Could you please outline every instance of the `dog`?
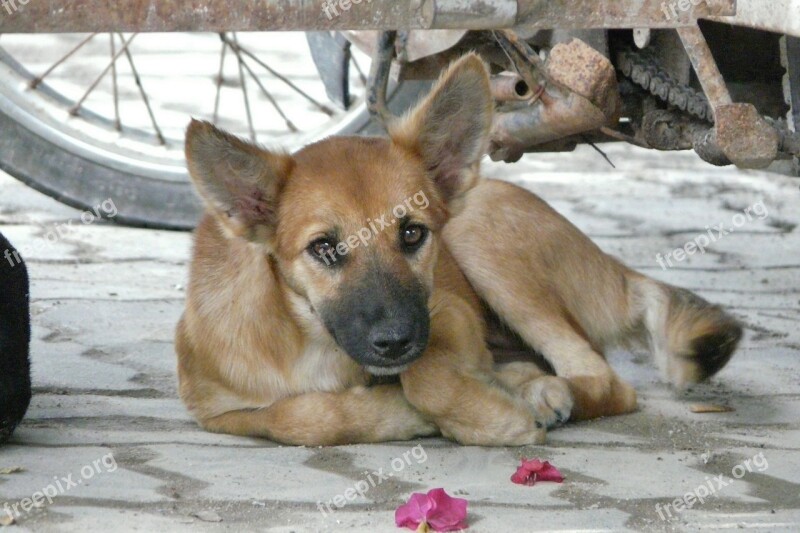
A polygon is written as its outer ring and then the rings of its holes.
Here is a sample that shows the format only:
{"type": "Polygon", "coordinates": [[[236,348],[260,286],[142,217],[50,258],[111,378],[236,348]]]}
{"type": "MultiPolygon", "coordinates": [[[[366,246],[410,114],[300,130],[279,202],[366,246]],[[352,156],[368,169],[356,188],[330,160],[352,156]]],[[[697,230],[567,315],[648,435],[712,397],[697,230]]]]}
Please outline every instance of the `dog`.
{"type": "Polygon", "coordinates": [[[31,397],[31,388],[29,354],[30,335],[29,282],[26,266],[18,252],[0,232],[0,443],[7,441],[27,411],[31,397]]]}
{"type": "Polygon", "coordinates": [[[492,446],[542,443],[546,430],[571,418],[580,420],[632,412],[637,408],[636,392],[612,370],[602,353],[610,345],[645,340],[666,377],[678,387],[706,379],[727,364],[742,334],[738,321],[691,292],[666,285],[633,271],[605,253],[537,196],[514,185],[479,177],[479,163],[488,144],[493,111],[487,68],[479,57],[470,53],[451,65],[418,106],[389,125],[389,138],[334,137],[309,145],[293,155],[261,148],[196,120],[187,129],[186,154],[190,174],[207,210],[196,231],[186,306],[176,331],[180,396],[207,431],[263,437],[286,444],[327,445],[410,439],[439,433],[462,444],[492,446]],[[495,362],[493,350],[522,354],[522,360],[495,362]]]}

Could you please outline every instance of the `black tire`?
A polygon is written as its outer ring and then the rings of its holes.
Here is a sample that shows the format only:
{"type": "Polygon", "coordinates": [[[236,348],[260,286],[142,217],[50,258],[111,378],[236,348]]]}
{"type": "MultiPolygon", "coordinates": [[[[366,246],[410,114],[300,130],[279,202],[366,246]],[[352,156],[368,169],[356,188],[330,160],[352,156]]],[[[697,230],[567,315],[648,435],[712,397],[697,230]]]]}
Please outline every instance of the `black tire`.
{"type": "MultiPolygon", "coordinates": [[[[194,228],[202,212],[202,205],[186,175],[178,179],[160,179],[107,166],[49,141],[22,124],[0,106],[0,169],[37,190],[61,202],[81,210],[90,210],[112,197],[118,212],[111,221],[128,226],[178,230],[190,230],[194,228]]],[[[398,114],[408,108],[428,86],[429,82],[404,82],[399,84],[390,97],[389,107],[398,114]]],[[[380,126],[371,121],[357,130],[346,132],[352,134],[374,134],[382,132],[380,126]]]]}
{"type": "MultiPolygon", "coordinates": [[[[795,132],[800,131],[800,37],[790,36],[786,35],[786,61],[787,77],[785,85],[788,91],[787,100],[791,109],[789,113],[793,123],[795,132]]],[[[794,175],[800,177],[800,157],[794,157],[794,175]]]]}
{"type": "Polygon", "coordinates": [[[18,253],[0,232],[0,350],[0,445],[7,440],[22,419],[30,403],[31,390],[29,352],[30,336],[29,279],[25,265],[18,253]]]}
{"type": "Polygon", "coordinates": [[[160,180],[118,171],[77,155],[51,143],[21,125],[12,118],[0,111],[0,168],[4,171],[35,189],[63,203],[81,210],[90,210],[112,197],[119,213],[109,221],[131,226],[182,230],[191,230],[196,223],[202,210],[202,204],[193,191],[188,178],[184,181],[160,180]]]}

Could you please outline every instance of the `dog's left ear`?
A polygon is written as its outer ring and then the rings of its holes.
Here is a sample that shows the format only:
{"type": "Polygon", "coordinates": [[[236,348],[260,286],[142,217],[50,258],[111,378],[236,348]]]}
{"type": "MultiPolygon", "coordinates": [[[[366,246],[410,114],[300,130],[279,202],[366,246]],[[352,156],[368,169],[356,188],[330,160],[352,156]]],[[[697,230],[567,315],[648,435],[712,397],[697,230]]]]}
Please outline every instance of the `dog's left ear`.
{"type": "Polygon", "coordinates": [[[476,184],[478,177],[478,165],[487,150],[493,111],[493,103],[486,64],[476,54],[470,53],[453,63],[441,77],[427,97],[405,116],[389,126],[389,134],[393,141],[417,154],[423,161],[446,202],[451,203],[476,184]]]}

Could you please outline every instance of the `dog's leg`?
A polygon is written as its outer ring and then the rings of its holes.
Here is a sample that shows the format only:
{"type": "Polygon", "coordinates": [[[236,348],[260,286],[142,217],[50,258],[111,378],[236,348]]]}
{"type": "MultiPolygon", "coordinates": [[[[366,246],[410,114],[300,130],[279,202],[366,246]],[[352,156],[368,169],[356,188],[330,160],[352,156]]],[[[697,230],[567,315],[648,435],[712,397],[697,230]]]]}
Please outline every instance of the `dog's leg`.
{"type": "Polygon", "coordinates": [[[615,374],[601,354],[601,342],[635,325],[635,319],[629,310],[626,277],[629,270],[599,250],[589,239],[535,195],[511,184],[485,179],[467,195],[465,209],[447,224],[444,234],[447,245],[461,268],[479,295],[502,320],[550,363],[557,375],[568,380],[575,402],[572,418],[583,419],[629,412],[636,409],[636,392],[615,374]]]}
{"type": "Polygon", "coordinates": [[[496,366],[495,374],[499,381],[509,389],[522,397],[532,408],[537,421],[546,427],[551,428],[565,422],[570,418],[574,403],[574,399],[567,380],[560,377],[549,375],[543,371],[534,363],[520,361],[502,364],[496,366]]]}
{"type": "MultiPolygon", "coordinates": [[[[554,305],[540,299],[531,302],[517,301],[531,304],[522,320],[508,322],[513,327],[518,327],[527,343],[544,357],[553,367],[557,376],[542,376],[541,370],[531,363],[512,363],[500,366],[500,375],[504,382],[520,391],[524,398],[533,405],[537,413],[537,419],[551,427],[570,418],[585,419],[622,414],[634,411],[637,405],[635,390],[617,376],[605,359],[576,328],[573,324],[553,314],[554,305]]],[[[497,301],[499,308],[509,303],[497,301]]]]}
{"type": "Polygon", "coordinates": [[[572,419],[586,419],[623,414],[635,411],[637,406],[637,399],[635,390],[615,373],[601,354],[567,321],[562,321],[541,309],[530,309],[530,319],[521,327],[525,330],[526,339],[534,349],[543,355],[553,367],[558,376],[567,380],[574,400],[572,419]]]}
{"type": "Polygon", "coordinates": [[[521,397],[508,391],[496,378],[492,366],[492,356],[485,344],[479,319],[466,302],[454,296],[438,294],[431,299],[437,303],[432,306],[431,319],[431,340],[423,356],[401,375],[401,381],[407,398],[414,406],[433,420],[445,436],[465,445],[500,446],[508,445],[513,446],[542,443],[546,433],[537,423],[533,410],[521,397]]]}
{"type": "Polygon", "coordinates": [[[381,442],[395,440],[407,440],[417,437],[437,434],[436,426],[425,418],[407,402],[399,385],[379,385],[372,387],[354,387],[341,392],[312,392],[284,398],[263,409],[236,410],[202,421],[204,428],[210,431],[245,436],[266,438],[285,444],[315,446],[381,442]]]}
{"type": "Polygon", "coordinates": [[[458,367],[457,362],[461,354],[434,349],[429,351],[403,375],[402,380],[406,396],[413,405],[434,420],[443,435],[465,445],[494,446],[517,446],[543,443],[546,434],[537,421],[533,410],[519,397],[513,395],[487,378],[491,377],[491,372],[468,372],[458,367]]]}

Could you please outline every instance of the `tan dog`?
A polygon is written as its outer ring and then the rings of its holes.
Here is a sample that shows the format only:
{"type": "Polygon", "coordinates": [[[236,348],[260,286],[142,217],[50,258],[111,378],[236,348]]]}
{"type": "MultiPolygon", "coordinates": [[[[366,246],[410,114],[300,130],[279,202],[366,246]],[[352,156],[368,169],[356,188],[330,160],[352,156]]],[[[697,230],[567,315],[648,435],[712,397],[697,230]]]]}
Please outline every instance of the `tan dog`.
{"type": "Polygon", "coordinates": [[[265,151],[196,120],[188,128],[186,150],[191,175],[209,210],[197,230],[187,307],[176,333],[181,397],[207,430],[268,438],[284,443],[316,445],[397,440],[440,433],[467,445],[514,445],[542,442],[545,427],[573,418],[580,419],[631,412],[636,409],[636,393],[611,370],[602,354],[606,346],[639,337],[648,341],[662,370],[675,385],[702,380],[719,370],[731,356],[742,333],[735,320],[690,292],[667,286],[634,272],[599,250],[588,238],[536,196],[510,184],[478,178],[478,165],[487,143],[493,110],[486,67],[476,55],[468,55],[451,66],[425,100],[390,128],[390,138],[333,138],[308,146],[294,155],[265,151]],[[544,357],[558,377],[546,374],[531,362],[493,363],[491,346],[544,357]]]}

